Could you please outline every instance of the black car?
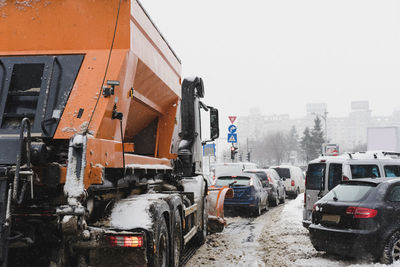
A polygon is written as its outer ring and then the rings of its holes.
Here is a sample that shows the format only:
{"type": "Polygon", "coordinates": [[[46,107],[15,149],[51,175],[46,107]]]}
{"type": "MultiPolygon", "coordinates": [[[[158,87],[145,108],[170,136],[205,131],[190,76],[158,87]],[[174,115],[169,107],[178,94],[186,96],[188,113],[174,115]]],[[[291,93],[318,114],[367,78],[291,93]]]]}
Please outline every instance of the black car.
{"type": "Polygon", "coordinates": [[[264,187],[266,187],[268,192],[268,201],[270,206],[278,206],[279,203],[285,203],[286,193],[284,185],[283,180],[276,171],[277,170],[271,169],[254,169],[252,170],[245,170],[245,173],[253,173],[257,175],[257,176],[261,181],[264,187]]]}
{"type": "Polygon", "coordinates": [[[386,178],[378,179],[361,179],[345,181],[338,185],[316,203],[313,208],[312,217],[312,223],[309,228],[311,241],[316,250],[331,252],[337,254],[356,257],[370,255],[376,260],[380,259],[384,263],[388,264],[400,260],[400,178],[390,179],[386,178]]]}

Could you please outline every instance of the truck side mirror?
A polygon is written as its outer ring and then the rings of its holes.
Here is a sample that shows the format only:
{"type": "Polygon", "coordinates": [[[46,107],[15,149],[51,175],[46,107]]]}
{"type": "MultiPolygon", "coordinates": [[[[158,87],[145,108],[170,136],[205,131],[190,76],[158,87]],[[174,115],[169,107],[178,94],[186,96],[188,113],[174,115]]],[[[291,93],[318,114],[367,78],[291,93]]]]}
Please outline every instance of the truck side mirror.
{"type": "Polygon", "coordinates": [[[210,136],[211,140],[214,140],[218,138],[219,136],[219,122],[218,109],[211,107],[210,108],[210,136]]]}

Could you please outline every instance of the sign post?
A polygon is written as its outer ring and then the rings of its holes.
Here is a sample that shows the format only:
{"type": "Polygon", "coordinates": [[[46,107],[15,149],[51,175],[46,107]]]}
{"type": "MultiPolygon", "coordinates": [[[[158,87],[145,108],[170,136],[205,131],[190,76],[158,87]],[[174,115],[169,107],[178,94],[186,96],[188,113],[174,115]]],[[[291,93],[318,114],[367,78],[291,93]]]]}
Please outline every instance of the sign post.
{"type": "Polygon", "coordinates": [[[231,124],[228,128],[228,132],[227,141],[229,143],[231,143],[231,156],[232,162],[234,162],[236,153],[238,153],[237,150],[238,148],[233,145],[236,143],[237,143],[237,129],[236,125],[233,124],[235,121],[237,117],[235,116],[228,116],[229,121],[230,119],[231,124]]]}

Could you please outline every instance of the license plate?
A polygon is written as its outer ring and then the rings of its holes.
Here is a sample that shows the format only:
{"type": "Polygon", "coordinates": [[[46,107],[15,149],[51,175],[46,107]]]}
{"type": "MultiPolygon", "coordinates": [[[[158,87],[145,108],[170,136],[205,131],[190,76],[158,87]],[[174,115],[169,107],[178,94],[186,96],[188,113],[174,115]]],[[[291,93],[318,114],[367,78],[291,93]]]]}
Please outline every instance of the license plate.
{"type": "Polygon", "coordinates": [[[338,224],[340,221],[340,216],[338,215],[333,215],[325,214],[323,215],[322,216],[322,221],[331,222],[338,224]]]}

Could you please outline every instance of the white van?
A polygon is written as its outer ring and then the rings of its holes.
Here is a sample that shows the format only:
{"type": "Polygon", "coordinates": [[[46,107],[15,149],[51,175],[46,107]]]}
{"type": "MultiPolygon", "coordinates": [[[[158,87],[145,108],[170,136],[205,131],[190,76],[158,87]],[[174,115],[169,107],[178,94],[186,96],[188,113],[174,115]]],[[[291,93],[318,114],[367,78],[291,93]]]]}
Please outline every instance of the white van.
{"type": "Polygon", "coordinates": [[[312,209],[314,204],[343,180],[363,178],[394,177],[400,177],[400,161],[399,154],[386,152],[358,152],[356,153],[349,153],[338,156],[323,156],[308,163],[306,175],[303,216],[303,226],[308,227],[311,222],[312,209]]]}
{"type": "Polygon", "coordinates": [[[220,174],[229,172],[231,173],[235,171],[237,171],[241,172],[245,170],[251,170],[256,169],[258,168],[257,164],[249,162],[235,162],[233,163],[216,163],[211,165],[211,174],[213,178],[214,179],[220,175],[220,174]]]}
{"type": "Polygon", "coordinates": [[[304,192],[305,188],[305,182],[302,170],[298,167],[289,165],[282,165],[278,166],[275,166],[269,167],[276,170],[281,178],[284,180],[284,183],[287,196],[294,198],[296,198],[298,194],[304,192]]]}

